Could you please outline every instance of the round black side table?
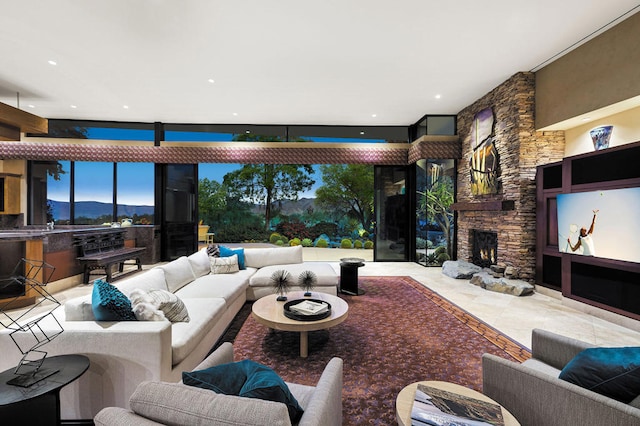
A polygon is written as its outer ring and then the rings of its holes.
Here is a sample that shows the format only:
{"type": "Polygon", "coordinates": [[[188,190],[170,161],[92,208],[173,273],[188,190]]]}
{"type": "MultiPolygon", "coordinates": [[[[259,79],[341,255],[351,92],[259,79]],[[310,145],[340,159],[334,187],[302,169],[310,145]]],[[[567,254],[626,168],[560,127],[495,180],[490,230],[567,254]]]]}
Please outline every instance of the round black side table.
{"type": "Polygon", "coordinates": [[[340,268],[341,272],[340,281],[340,292],[351,295],[361,295],[366,292],[362,289],[358,289],[358,268],[364,266],[365,260],[360,258],[342,258],[340,261],[340,268]]]}
{"type": "Polygon", "coordinates": [[[57,370],[56,372],[28,387],[22,387],[6,383],[17,376],[14,373],[15,367],[0,373],[0,423],[10,425],[61,425],[59,393],[61,388],[78,378],[89,368],[89,359],[82,355],[61,355],[44,359],[41,369],[57,370]]]}

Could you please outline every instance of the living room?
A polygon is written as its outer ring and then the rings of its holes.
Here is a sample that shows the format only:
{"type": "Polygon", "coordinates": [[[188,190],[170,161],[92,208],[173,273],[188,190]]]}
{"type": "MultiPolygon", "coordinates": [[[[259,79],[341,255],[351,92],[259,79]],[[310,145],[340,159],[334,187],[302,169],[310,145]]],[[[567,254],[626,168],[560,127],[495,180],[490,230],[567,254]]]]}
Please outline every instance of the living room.
{"type": "MultiPolygon", "coordinates": [[[[322,164],[328,158],[342,162],[349,158],[381,165],[402,164],[407,167],[418,159],[443,158],[435,155],[435,146],[446,149],[456,145],[459,151],[451,157],[457,159],[456,198],[453,208],[456,213],[455,260],[472,260],[473,230],[490,230],[498,234],[497,262],[517,269],[520,278],[535,285],[536,291],[532,296],[520,297],[489,292],[468,282],[443,276],[439,268],[426,268],[415,262],[415,257],[399,262],[366,261],[358,271],[364,295],[350,297],[356,302],[376,295],[376,277],[409,277],[525,348],[532,348],[532,329],[540,328],[601,346],[635,346],[639,338],[638,312],[572,293],[571,267],[586,262],[558,251],[558,230],[548,222],[538,223],[541,199],[548,203],[550,190],[543,199],[536,193],[538,166],[561,163],[572,156],[599,155],[589,132],[597,127],[614,126],[608,142],[609,152],[623,151],[638,141],[638,93],[633,72],[638,62],[631,40],[637,40],[638,15],[630,13],[621,23],[535,71],[514,70],[462,108],[455,110],[456,130],[455,145],[450,138],[429,136],[403,144],[348,146],[285,146],[260,147],[239,145],[235,148],[215,142],[180,146],[169,143],[135,143],[123,141],[82,142],[51,139],[25,134],[20,135],[20,143],[2,141],[0,150],[3,154],[0,171],[10,179],[20,175],[21,218],[26,226],[28,192],[27,161],[61,159],[76,161],[104,161],[176,163],[198,163],[204,158],[225,162],[231,156],[237,162],[261,161],[285,158],[293,162],[312,157],[315,163],[322,164]],[[477,114],[488,109],[494,121],[493,142],[499,157],[497,193],[474,194],[469,177],[474,140],[473,131],[477,114]],[[620,39],[629,47],[625,55],[619,52],[620,39]],[[594,61],[604,56],[606,60],[594,61]]],[[[63,301],[90,293],[90,287],[73,283],[70,289],[54,293],[63,301]]],[[[305,261],[327,262],[340,275],[340,257],[333,251],[330,259],[304,257],[305,261]]],[[[145,270],[169,261],[158,256],[143,266],[145,270]]],[[[623,264],[622,269],[633,277],[637,272],[633,265],[623,264]]],[[[597,189],[613,189],[615,185],[606,184],[597,189]]],[[[341,325],[328,332],[329,340],[341,325]]],[[[637,177],[633,175],[629,181],[635,187],[637,177]]],[[[565,189],[565,181],[561,179],[559,192],[565,189]]],[[[317,343],[311,339],[310,346],[312,353],[317,343]]],[[[619,263],[605,262],[607,269],[619,263]]],[[[320,344],[328,338],[321,332],[320,344]]],[[[543,210],[548,218],[554,210],[543,210]]],[[[589,217],[581,222],[588,228],[589,217]]],[[[622,288],[629,279],[622,277],[622,288]]],[[[62,116],[44,114],[52,119],[62,116]]]]}

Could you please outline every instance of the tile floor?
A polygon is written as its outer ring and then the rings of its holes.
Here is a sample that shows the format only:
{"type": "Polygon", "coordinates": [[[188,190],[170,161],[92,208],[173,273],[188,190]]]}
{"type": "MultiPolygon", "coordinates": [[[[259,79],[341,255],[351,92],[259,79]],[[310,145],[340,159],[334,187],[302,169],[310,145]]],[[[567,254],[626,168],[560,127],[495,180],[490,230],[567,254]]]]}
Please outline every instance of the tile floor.
{"type": "MultiPolygon", "coordinates": [[[[328,260],[339,274],[339,259],[343,257],[361,257],[366,260],[365,265],[359,269],[359,276],[410,276],[528,348],[531,346],[531,329],[541,328],[603,346],[640,346],[640,321],[633,320],[569,300],[564,300],[555,292],[542,289],[529,296],[520,297],[487,291],[471,284],[466,280],[458,280],[442,275],[440,268],[426,268],[417,264],[408,262],[372,262],[373,251],[369,250],[311,249],[305,249],[304,259],[308,261],[328,260]]],[[[91,285],[80,285],[55,294],[56,298],[62,303],[70,298],[90,293],[91,285]]]]}

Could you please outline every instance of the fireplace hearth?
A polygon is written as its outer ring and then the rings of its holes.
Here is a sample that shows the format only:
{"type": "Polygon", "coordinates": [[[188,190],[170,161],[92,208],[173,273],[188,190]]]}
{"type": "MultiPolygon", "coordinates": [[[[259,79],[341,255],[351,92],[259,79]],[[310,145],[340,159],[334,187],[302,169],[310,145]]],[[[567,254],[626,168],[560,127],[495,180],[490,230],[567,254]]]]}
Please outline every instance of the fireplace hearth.
{"type": "Polygon", "coordinates": [[[482,267],[488,267],[497,264],[497,255],[498,243],[497,232],[478,230],[475,229],[471,231],[472,260],[471,258],[472,263],[482,267]]]}

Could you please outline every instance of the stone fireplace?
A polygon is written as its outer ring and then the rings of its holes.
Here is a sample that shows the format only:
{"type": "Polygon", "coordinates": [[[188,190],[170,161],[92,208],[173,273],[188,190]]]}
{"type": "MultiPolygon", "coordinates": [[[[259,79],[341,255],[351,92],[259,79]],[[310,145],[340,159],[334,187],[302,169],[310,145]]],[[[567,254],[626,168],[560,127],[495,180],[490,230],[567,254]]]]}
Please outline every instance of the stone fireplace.
{"type": "Polygon", "coordinates": [[[475,263],[494,263],[500,266],[515,268],[520,278],[530,282],[535,282],[536,234],[536,186],[535,182],[536,166],[562,160],[564,153],[564,131],[536,131],[534,122],[535,104],[535,75],[530,72],[519,72],[462,111],[457,115],[457,127],[462,149],[461,159],[458,163],[456,202],[452,207],[457,213],[457,259],[475,263]],[[496,173],[496,192],[490,194],[474,195],[470,173],[470,161],[474,152],[472,129],[475,115],[487,108],[491,108],[494,115],[492,138],[498,158],[496,173]],[[491,254],[492,247],[485,248],[485,254],[475,253],[474,244],[479,238],[474,237],[475,230],[490,231],[495,235],[494,255],[491,254]]]}
{"type": "Polygon", "coordinates": [[[498,236],[497,232],[486,231],[475,229],[471,231],[472,249],[472,255],[471,259],[472,263],[482,267],[488,267],[497,264],[498,242],[498,236]]]}

